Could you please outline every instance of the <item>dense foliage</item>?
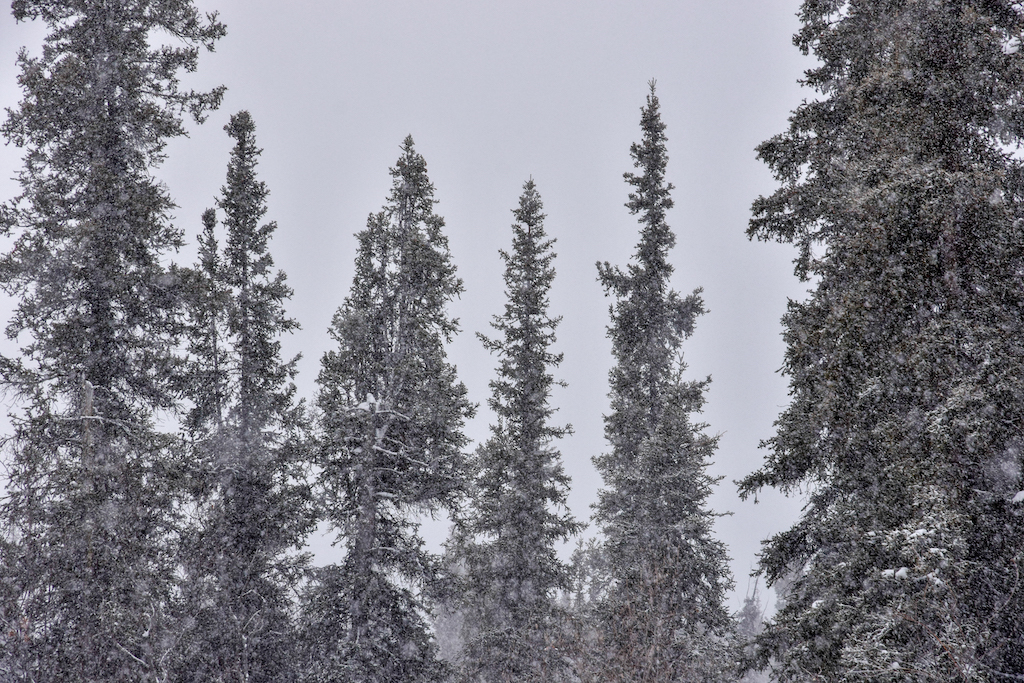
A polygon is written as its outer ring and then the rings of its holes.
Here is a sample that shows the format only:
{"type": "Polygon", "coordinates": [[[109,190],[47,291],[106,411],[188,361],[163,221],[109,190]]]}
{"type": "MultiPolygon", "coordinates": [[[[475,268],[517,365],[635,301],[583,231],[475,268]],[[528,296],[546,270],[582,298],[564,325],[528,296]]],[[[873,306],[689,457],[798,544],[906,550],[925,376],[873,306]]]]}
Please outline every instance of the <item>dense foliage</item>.
{"type": "Polygon", "coordinates": [[[21,680],[108,681],[164,681],[175,637],[167,619],[174,586],[176,507],[182,461],[178,440],[156,426],[159,413],[176,407],[174,347],[181,323],[177,280],[162,260],[183,241],[169,221],[170,197],[153,175],[168,139],[184,134],[183,112],[198,119],[219,103],[222,88],[204,94],[179,90],[178,73],[195,69],[200,47],[211,49],[224,30],[215,17],[201,18],[190,2],[171,0],[105,3],[59,0],[18,0],[12,4],[16,20],[42,19],[49,29],[41,56],[19,53],[23,99],[1,127],[6,139],[25,150],[19,196],[1,209],[0,228],[14,243],[0,261],[0,286],[18,302],[6,334],[21,344],[20,353],[0,361],[0,383],[22,408],[13,417],[5,496],[2,507],[4,604],[0,608],[0,676],[21,680]],[[153,34],[164,35],[175,44],[151,48],[153,34]]]}
{"type": "Polygon", "coordinates": [[[759,666],[770,665],[778,680],[1019,680],[1024,667],[1024,606],[1019,579],[1024,547],[1024,509],[1014,499],[1022,484],[1022,271],[1024,267],[1021,162],[1009,151],[1021,142],[1024,57],[1018,50],[1024,21],[1018,2],[918,2],[810,0],[802,5],[797,45],[821,60],[805,81],[821,95],[794,110],[788,131],[762,144],[758,151],[782,184],[778,191],[755,202],[749,235],[798,244],[797,273],[815,283],[808,301],[791,303],[783,321],[787,346],[784,371],[790,377],[792,403],[778,419],[764,466],[741,483],[745,496],[766,485],[809,491],[809,502],[799,523],[770,540],[760,564],[771,580],[792,579],[784,606],[760,638],[759,666]]]}
{"type": "Polygon", "coordinates": [[[605,434],[611,449],[594,460],[606,486],[599,494],[595,517],[603,532],[609,585],[606,597],[596,606],[598,647],[584,655],[598,680],[623,681],[718,680],[724,676],[730,621],[723,598],[731,583],[724,546],[710,534],[715,516],[705,504],[715,480],[706,471],[718,439],[703,432],[705,425],[691,423],[690,415],[700,411],[710,379],[684,381],[681,342],[692,333],[696,317],[704,311],[699,289],[684,299],[669,287],[673,268],[667,259],[676,237],[666,222],[673,186],[665,180],[667,157],[665,129],[653,83],[641,116],[642,140],[631,147],[631,155],[640,174],[624,174],[632,189],[627,206],[639,219],[642,231],[633,261],[624,271],[607,263],[598,264],[599,278],[607,293],[615,298],[608,330],[616,363],[610,373],[612,412],[606,418],[605,434]]]}
{"type": "Polygon", "coordinates": [[[553,243],[544,230],[543,204],[533,181],[527,182],[514,215],[512,253],[502,251],[507,301],[503,315],[494,316],[492,326],[502,337],[495,340],[479,335],[485,346],[501,358],[489,403],[497,418],[490,439],[479,447],[471,464],[473,476],[469,506],[457,523],[447,558],[463,577],[457,586],[456,606],[462,611],[464,641],[460,664],[465,681],[563,680],[568,676],[567,615],[557,602],[558,592],[569,589],[569,569],[557,556],[556,542],[563,542],[581,529],[565,508],[569,482],[552,442],[568,433],[569,427],[551,426],[550,394],[555,381],[549,371],[560,363],[563,355],[550,350],[558,320],[548,316],[549,291],[555,276],[553,243]]]}
{"type": "Polygon", "coordinates": [[[351,680],[386,683],[441,680],[446,671],[437,659],[426,616],[430,606],[426,592],[438,582],[439,561],[423,549],[414,513],[454,508],[464,486],[463,423],[474,411],[444,352],[458,326],[446,311],[448,302],[463,290],[449,254],[443,219],[434,212],[434,189],[428,177],[425,161],[407,136],[392,174],[393,186],[383,210],[371,216],[360,234],[355,274],[350,292],[335,316],[330,332],[339,347],[323,356],[317,401],[320,412],[318,459],[324,514],[347,551],[343,563],[320,569],[305,598],[311,681],[351,680]]]}
{"type": "Polygon", "coordinates": [[[295,361],[282,361],[279,337],[297,326],[282,308],[291,294],[283,273],[274,271],[268,243],[277,227],[274,222],[260,224],[267,210],[267,187],[254,176],[260,150],[255,145],[255,126],[248,112],[236,113],[225,128],[235,142],[219,204],[227,233],[223,253],[219,250],[215,234],[215,211],[204,212],[204,231],[200,238],[200,263],[189,275],[189,358],[184,392],[193,404],[185,422],[192,453],[195,523],[186,528],[179,562],[183,567],[183,654],[177,674],[180,680],[210,681],[285,681],[295,679],[295,636],[291,616],[292,592],[300,576],[301,559],[294,556],[312,525],[311,500],[304,482],[304,414],[294,400],[295,361]]]}
{"type": "Polygon", "coordinates": [[[704,310],[700,289],[685,297],[673,290],[667,140],[653,81],[642,113],[627,206],[640,222],[639,243],[627,267],[598,264],[598,280],[611,300],[608,451],[593,460],[605,483],[593,514],[601,535],[580,546],[570,566],[558,559],[559,546],[582,529],[566,509],[569,482],[556,443],[571,430],[552,423],[557,318],[548,315],[555,256],[535,183],[525,183],[503,260],[507,302],[482,342],[499,360],[488,403],[494,414],[489,438],[470,455],[464,426],[475,410],[445,353],[459,328],[448,307],[462,292],[423,157],[406,137],[385,204],[358,234],[355,277],[328,331],[337,347],[323,356],[314,405],[308,414],[293,385],[297,360],[282,359],[281,338],[299,325],[284,312],[292,293],[269,252],[273,235],[252,116],[242,110],[224,127],[234,144],[216,207],[204,213],[194,268],[169,263],[184,239],[171,222],[172,198],[154,175],[168,142],[219,105],[224,88],[192,93],[178,82],[226,32],[215,15],[201,16],[190,0],[13,0],[16,20],[39,20],[49,29],[40,54],[18,53],[23,101],[9,111],[0,131],[24,153],[17,196],[0,207],[0,287],[15,305],[5,333],[19,348],[0,360],[0,389],[13,400],[0,500],[0,681],[472,682],[541,681],[1024,681],[1024,436],[1024,161],[1024,8],[1008,0],[803,0],[796,45],[819,60],[804,82],[818,94],[794,110],[788,130],[757,148],[781,186],[755,202],[748,235],[797,246],[796,274],[813,287],[806,300],[790,302],[783,326],[792,401],[780,416],[762,467],[739,483],[742,497],[768,486],[808,497],[799,522],[766,542],[759,567],[780,595],[777,613],[765,622],[756,591],[734,617],[724,607],[731,580],[707,500],[718,480],[707,473],[719,440],[698,420],[711,379],[687,380],[681,349],[704,310]],[[317,523],[333,532],[343,554],[338,564],[310,568],[302,544],[317,523]],[[455,524],[444,559],[426,551],[417,526],[423,514],[448,514],[455,524]],[[456,648],[441,659],[432,616],[439,603],[457,629],[456,648]]]}

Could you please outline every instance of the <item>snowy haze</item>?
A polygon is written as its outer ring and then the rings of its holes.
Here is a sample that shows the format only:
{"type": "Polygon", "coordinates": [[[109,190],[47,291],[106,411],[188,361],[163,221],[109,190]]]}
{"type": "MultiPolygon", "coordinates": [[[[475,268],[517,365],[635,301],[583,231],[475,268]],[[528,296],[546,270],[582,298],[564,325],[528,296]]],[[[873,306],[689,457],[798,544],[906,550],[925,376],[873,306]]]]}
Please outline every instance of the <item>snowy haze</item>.
{"type": "MultiPolygon", "coordinates": [[[[738,610],[762,539],[791,525],[802,503],[765,490],[757,503],[739,501],[733,481],[760,466],[758,442],[772,434],[772,422],[787,401],[786,380],[777,373],[783,354],[779,320],[789,297],[802,297],[806,288],[792,276],[792,248],[746,240],[750,203],[775,185],[753,150],[757,144],[784,129],[789,111],[808,95],[795,83],[810,63],[792,45],[798,0],[618,2],[340,1],[200,0],[201,11],[218,11],[229,33],[185,81],[186,87],[228,86],[224,104],[205,124],[167,146],[168,159],[159,172],[179,206],[175,219],[191,243],[176,260],[191,263],[202,210],[211,206],[223,182],[231,141],[222,129],[231,114],[245,108],[253,114],[263,155],[258,175],[270,188],[269,218],[279,223],[271,248],[295,292],[288,310],[304,328],[283,341],[286,355],[301,353],[299,395],[312,398],[321,355],[333,345],[325,330],[351,284],[356,232],[385,199],[402,138],[410,133],[427,162],[465,293],[452,307],[463,329],[449,353],[480,412],[467,431],[475,442],[487,437],[489,383],[496,362],[474,337],[504,305],[499,249],[510,247],[512,214],[525,180],[533,177],[544,201],[549,234],[558,240],[550,313],[564,317],[557,336],[566,361],[554,374],[569,384],[554,393],[557,417],[576,429],[559,447],[573,482],[570,505],[577,518],[587,519],[600,482],[590,458],[601,451],[611,345],[605,335],[609,304],[596,281],[595,261],[626,265],[638,238],[638,224],[625,208],[630,144],[640,138],[639,118],[649,79],[655,79],[669,138],[668,178],[676,187],[669,223],[677,234],[674,287],[685,294],[700,286],[709,309],[684,347],[690,378],[713,377],[703,420],[722,437],[712,473],[724,477],[710,503],[716,511],[734,513],[717,521],[717,534],[729,547],[737,588],[729,608],[738,610]]],[[[14,61],[18,46],[37,53],[44,33],[40,25],[17,25],[8,13],[0,21],[0,105],[12,107],[20,100],[14,61]]],[[[19,149],[0,147],[0,200],[18,192],[10,178],[20,166],[19,149]]],[[[423,527],[431,547],[438,547],[447,532],[442,523],[423,527]]],[[[312,540],[323,559],[330,551],[327,540],[312,540]]]]}

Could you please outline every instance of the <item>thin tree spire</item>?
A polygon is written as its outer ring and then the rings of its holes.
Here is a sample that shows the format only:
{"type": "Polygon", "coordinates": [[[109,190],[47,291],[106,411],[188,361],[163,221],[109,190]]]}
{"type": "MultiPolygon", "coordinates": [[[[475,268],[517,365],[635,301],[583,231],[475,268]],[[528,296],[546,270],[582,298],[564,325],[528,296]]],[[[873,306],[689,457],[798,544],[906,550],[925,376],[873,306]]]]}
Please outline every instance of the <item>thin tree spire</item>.
{"type": "Polygon", "coordinates": [[[562,362],[562,354],[550,351],[559,319],[548,316],[549,291],[555,277],[553,241],[546,236],[542,200],[532,179],[526,182],[514,215],[512,251],[499,251],[503,261],[506,301],[503,314],[494,316],[490,326],[501,335],[495,339],[478,334],[485,347],[500,358],[496,378],[491,380],[489,405],[498,420],[491,427],[491,437],[478,449],[473,464],[475,475],[468,510],[458,519],[447,557],[464,575],[455,604],[464,617],[461,669],[467,681],[560,680],[566,673],[566,616],[556,602],[556,592],[569,589],[569,570],[557,557],[555,543],[567,540],[583,528],[566,510],[569,481],[553,443],[571,432],[571,427],[552,425],[551,389],[557,384],[550,372],[562,362]]]}
{"type": "Polygon", "coordinates": [[[724,592],[732,585],[723,544],[712,537],[713,514],[705,502],[717,480],[706,473],[719,438],[704,434],[705,424],[691,422],[691,415],[701,410],[710,380],[684,381],[681,342],[693,331],[695,318],[704,312],[699,288],[684,299],[671,289],[668,253],[676,239],[666,220],[673,187],[665,178],[667,155],[665,127],[652,80],[641,118],[642,139],[629,150],[639,173],[623,174],[632,189],[626,205],[642,226],[633,261],[624,269],[598,263],[599,280],[614,300],[608,332],[616,362],[610,373],[611,412],[605,419],[605,433],[611,450],[593,459],[604,480],[593,518],[601,527],[611,582],[605,601],[597,607],[599,642],[588,669],[601,680],[670,680],[721,675],[730,620],[724,606],[724,592]]]}

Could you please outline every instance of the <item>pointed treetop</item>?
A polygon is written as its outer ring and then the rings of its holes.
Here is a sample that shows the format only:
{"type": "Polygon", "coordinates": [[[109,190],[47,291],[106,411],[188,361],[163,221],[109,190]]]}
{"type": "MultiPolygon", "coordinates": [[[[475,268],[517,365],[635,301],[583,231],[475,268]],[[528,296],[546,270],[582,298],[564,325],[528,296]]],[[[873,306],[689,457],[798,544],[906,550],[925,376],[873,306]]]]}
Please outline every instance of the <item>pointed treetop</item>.
{"type": "Polygon", "coordinates": [[[634,290],[657,292],[665,292],[674,269],[668,259],[668,252],[675,244],[676,238],[666,221],[666,212],[675,205],[670,195],[675,186],[665,180],[668,156],[666,145],[665,125],[661,119],[659,102],[653,80],[649,82],[650,89],[645,105],[641,110],[642,141],[631,144],[630,153],[634,165],[641,173],[626,172],[623,177],[633,189],[626,204],[633,215],[640,214],[641,234],[633,262],[625,272],[607,263],[598,263],[599,279],[609,294],[614,293],[620,297],[627,296],[634,290]]]}
{"type": "MultiPolygon", "coordinates": [[[[229,123],[224,126],[224,130],[241,145],[254,145],[253,133],[255,129],[255,125],[251,115],[247,110],[241,110],[230,117],[229,123]]],[[[259,154],[263,150],[259,150],[254,153],[259,154]]]]}
{"type": "MultiPolygon", "coordinates": [[[[537,426],[553,412],[547,405],[551,385],[556,384],[545,368],[560,365],[563,354],[550,352],[548,348],[555,340],[554,330],[562,319],[548,316],[549,291],[556,273],[552,265],[555,255],[551,248],[556,240],[547,238],[544,226],[543,202],[532,178],[524,184],[518,207],[514,209],[512,252],[498,250],[505,265],[504,277],[507,300],[504,314],[493,316],[491,327],[503,334],[503,339],[492,340],[481,333],[477,335],[487,349],[502,356],[498,379],[489,382],[494,394],[488,402],[502,420],[515,420],[521,418],[526,403],[537,402],[529,411],[544,416],[539,421],[532,417],[537,426]],[[522,386],[523,382],[531,384],[527,390],[522,386]]],[[[568,427],[558,429],[545,427],[538,433],[557,438],[572,430],[568,427]]]]}
{"type": "Polygon", "coordinates": [[[642,169],[642,174],[638,175],[630,172],[624,173],[624,178],[636,189],[629,194],[629,200],[626,204],[632,214],[643,213],[643,222],[649,225],[653,225],[664,220],[665,212],[674,205],[670,195],[675,186],[664,181],[667,159],[665,125],[661,119],[659,102],[655,88],[655,81],[651,79],[649,83],[650,89],[641,117],[642,138],[641,142],[632,144],[630,150],[636,168],[642,169]]]}
{"type": "MultiPolygon", "coordinates": [[[[226,214],[224,223],[228,230],[226,253],[234,284],[240,286],[253,275],[268,275],[275,264],[268,250],[270,238],[277,229],[276,223],[271,221],[261,226],[260,222],[268,211],[266,200],[270,192],[265,182],[257,178],[256,169],[263,150],[256,145],[254,120],[248,111],[244,110],[232,115],[224,130],[237,142],[232,150],[227,172],[226,185],[221,189],[222,195],[218,205],[226,214]]],[[[288,299],[289,293],[282,296],[288,299]]]]}
{"type": "Polygon", "coordinates": [[[412,135],[407,135],[401,146],[402,153],[397,162],[389,171],[393,179],[393,183],[389,200],[400,221],[408,221],[412,224],[420,221],[436,230],[444,225],[443,217],[433,215],[433,207],[437,202],[434,198],[434,187],[427,174],[427,165],[423,156],[416,151],[412,135]]]}

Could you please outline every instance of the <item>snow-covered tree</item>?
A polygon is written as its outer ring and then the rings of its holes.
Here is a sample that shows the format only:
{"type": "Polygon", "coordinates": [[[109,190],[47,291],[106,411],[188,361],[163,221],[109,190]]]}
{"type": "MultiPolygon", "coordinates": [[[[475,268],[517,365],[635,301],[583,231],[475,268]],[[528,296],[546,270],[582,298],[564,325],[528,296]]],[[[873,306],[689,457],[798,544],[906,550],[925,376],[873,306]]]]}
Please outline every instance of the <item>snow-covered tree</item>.
{"type": "Polygon", "coordinates": [[[504,314],[494,317],[492,326],[502,337],[496,340],[479,335],[486,348],[499,355],[498,378],[490,382],[492,393],[489,403],[497,418],[490,439],[480,446],[471,465],[474,475],[469,507],[457,522],[447,558],[463,576],[455,603],[462,609],[464,640],[460,665],[464,680],[486,682],[563,680],[567,673],[565,613],[556,603],[557,592],[569,589],[569,568],[557,558],[555,543],[566,540],[582,528],[565,509],[569,481],[552,442],[568,433],[570,428],[551,425],[550,393],[555,381],[549,371],[561,362],[563,354],[551,352],[558,320],[548,316],[549,292],[554,276],[552,244],[544,229],[541,198],[532,180],[527,182],[514,213],[512,252],[499,252],[505,263],[506,304],[504,314]]]}
{"type": "Polygon", "coordinates": [[[303,486],[302,409],[294,400],[295,359],[282,361],[280,336],[298,327],[285,313],[284,304],[292,294],[281,271],[275,273],[268,243],[277,226],[274,222],[260,224],[267,211],[267,187],[254,173],[261,150],[255,144],[255,124],[247,111],[233,115],[225,129],[235,142],[218,206],[223,212],[227,235],[223,255],[217,248],[214,211],[204,213],[204,231],[200,238],[200,263],[192,273],[189,378],[187,394],[194,402],[186,424],[195,455],[196,522],[182,544],[185,649],[177,674],[178,680],[255,682],[292,680],[296,675],[296,636],[291,617],[291,596],[302,557],[296,554],[311,526],[310,499],[303,486]]]}
{"type": "MultiPolygon", "coordinates": [[[[752,659],[755,647],[754,640],[763,630],[764,607],[761,601],[760,592],[755,581],[753,591],[745,596],[741,611],[735,616],[736,624],[736,645],[738,649],[737,658],[741,661],[752,659]]],[[[768,679],[767,675],[762,672],[754,670],[747,670],[740,679],[740,683],[765,683],[768,679]]]]}
{"type": "Polygon", "coordinates": [[[758,151],[782,185],[773,195],[756,200],[749,235],[798,245],[797,274],[815,283],[807,301],[791,303],[783,321],[787,346],[783,369],[790,379],[792,403],[778,418],[763,467],[741,482],[745,496],[764,486],[807,492],[808,502],[799,523],[769,540],[760,563],[770,582],[793,575],[784,605],[759,639],[761,660],[778,680],[943,681],[1024,680],[1024,598],[1019,573],[1024,554],[1023,496],[1024,348],[1022,164],[1012,153],[1024,134],[1024,55],[1019,51],[1024,25],[1020,4],[1006,0],[925,2],[806,0],[795,44],[820,60],[804,81],[821,95],[795,109],[788,131],[763,143],[758,151]]]}
{"type": "Polygon", "coordinates": [[[168,139],[185,134],[184,112],[198,120],[220,101],[222,88],[201,94],[179,88],[179,73],[196,69],[199,49],[210,49],[225,31],[215,16],[202,17],[188,0],[17,0],[11,4],[16,20],[42,20],[50,29],[39,57],[20,51],[22,102],[9,111],[2,129],[7,140],[25,150],[19,196],[1,208],[0,228],[14,243],[0,261],[0,287],[18,303],[6,333],[20,344],[20,353],[0,360],[0,386],[18,400],[6,461],[8,477],[0,517],[5,542],[1,581],[15,601],[5,606],[0,637],[0,668],[9,679],[41,681],[164,681],[174,641],[166,626],[174,574],[174,503],[181,469],[173,436],[158,430],[157,413],[175,406],[172,378],[180,308],[175,278],[164,260],[182,241],[170,221],[171,198],[152,174],[168,139]],[[158,37],[171,44],[151,46],[158,37]]]}
{"type": "Polygon", "coordinates": [[[631,155],[640,174],[624,174],[633,189],[626,207],[640,218],[641,234],[633,262],[623,271],[606,263],[598,265],[600,282],[614,299],[608,332],[616,362],[610,374],[612,412],[605,419],[610,451],[593,459],[604,480],[594,518],[601,526],[612,582],[606,602],[600,609],[599,680],[643,681],[720,680],[731,621],[724,604],[724,593],[731,585],[725,547],[711,535],[715,515],[705,503],[716,480],[706,472],[718,440],[704,433],[705,424],[691,422],[691,416],[701,410],[709,380],[685,381],[681,344],[693,330],[696,317],[704,311],[699,289],[684,299],[669,287],[673,267],[667,258],[676,238],[666,222],[666,212],[672,207],[671,184],[664,181],[667,158],[665,131],[653,82],[641,118],[642,140],[631,147],[631,155]]]}
{"type": "MultiPolygon", "coordinates": [[[[182,378],[182,393],[187,396],[191,404],[184,420],[185,432],[204,441],[212,433],[223,429],[230,395],[230,373],[228,317],[232,296],[230,288],[224,281],[223,257],[217,235],[217,217],[215,208],[208,208],[202,215],[203,231],[198,237],[198,262],[193,269],[181,272],[185,278],[187,318],[185,332],[188,360],[182,378]]],[[[196,481],[197,486],[205,485],[206,481],[196,481]]]]}
{"type": "Polygon", "coordinates": [[[457,331],[457,322],[447,314],[447,304],[463,290],[450,258],[443,219],[434,213],[434,189],[427,175],[426,163],[407,136],[392,174],[393,186],[382,212],[370,215],[365,229],[358,234],[359,246],[352,289],[335,316],[330,332],[339,347],[325,354],[318,382],[320,491],[327,521],[334,527],[346,552],[343,563],[320,571],[306,593],[304,605],[310,682],[345,680],[388,683],[440,680],[445,672],[429,630],[426,591],[436,585],[440,562],[422,548],[415,515],[454,507],[464,488],[463,423],[474,412],[453,366],[446,361],[445,345],[457,331]]]}

